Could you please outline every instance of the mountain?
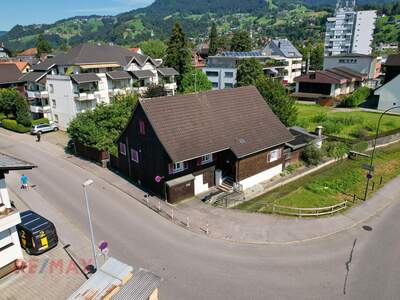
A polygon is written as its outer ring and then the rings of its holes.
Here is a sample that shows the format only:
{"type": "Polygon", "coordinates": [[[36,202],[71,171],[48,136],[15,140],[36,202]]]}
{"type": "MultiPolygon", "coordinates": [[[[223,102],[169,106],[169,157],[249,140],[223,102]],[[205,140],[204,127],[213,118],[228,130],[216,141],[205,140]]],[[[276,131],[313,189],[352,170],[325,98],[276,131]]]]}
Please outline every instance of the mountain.
{"type": "Polygon", "coordinates": [[[1,36],[7,33],[7,31],[0,31],[0,36],[1,36]]]}
{"type": "MultiPolygon", "coordinates": [[[[207,37],[209,27],[212,22],[216,23],[220,33],[227,34],[238,28],[252,31],[256,38],[264,36],[286,36],[299,43],[308,40],[315,42],[321,40],[325,19],[332,11],[335,0],[196,0],[193,6],[193,0],[157,0],[151,5],[114,16],[82,16],[61,20],[53,24],[41,24],[25,26],[17,25],[8,32],[0,37],[0,42],[4,42],[6,46],[13,50],[20,50],[34,46],[38,35],[41,34],[56,47],[63,45],[73,45],[78,43],[92,41],[113,42],[120,45],[133,46],[144,40],[151,38],[167,39],[173,25],[177,20],[181,23],[187,35],[197,42],[207,37]]],[[[379,0],[358,0],[362,4],[375,4],[379,0]]],[[[392,0],[382,0],[378,3],[389,2],[392,0]]]]}

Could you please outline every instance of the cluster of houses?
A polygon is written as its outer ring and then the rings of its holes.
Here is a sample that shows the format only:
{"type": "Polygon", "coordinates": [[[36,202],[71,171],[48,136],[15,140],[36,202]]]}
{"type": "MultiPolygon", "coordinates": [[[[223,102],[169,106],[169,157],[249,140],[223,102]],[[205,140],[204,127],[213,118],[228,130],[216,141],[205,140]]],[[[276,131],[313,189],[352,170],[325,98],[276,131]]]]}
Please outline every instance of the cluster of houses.
{"type": "Polygon", "coordinates": [[[8,61],[0,66],[0,88],[15,87],[27,96],[32,114],[34,119],[45,117],[51,121],[58,123],[59,127],[64,130],[68,127],[69,122],[79,113],[89,109],[93,109],[99,103],[109,103],[112,96],[132,92],[144,94],[150,85],[162,85],[168,95],[174,95],[177,89],[176,78],[178,72],[172,68],[163,67],[160,61],[134,51],[114,45],[102,44],[81,44],[72,48],[67,52],[50,57],[30,67],[29,71],[23,72],[17,65],[21,62],[8,61]]]}

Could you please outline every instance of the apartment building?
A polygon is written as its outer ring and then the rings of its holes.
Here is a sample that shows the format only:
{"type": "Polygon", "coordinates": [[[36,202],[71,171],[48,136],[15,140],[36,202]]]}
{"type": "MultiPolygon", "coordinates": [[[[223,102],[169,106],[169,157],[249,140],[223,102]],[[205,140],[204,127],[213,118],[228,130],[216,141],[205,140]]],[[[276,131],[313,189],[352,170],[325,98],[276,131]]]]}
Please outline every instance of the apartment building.
{"type": "Polygon", "coordinates": [[[294,78],[301,75],[302,65],[302,55],[293,45],[288,39],[281,39],[279,40],[273,40],[267,44],[263,50],[259,50],[244,52],[239,52],[227,51],[215,56],[208,56],[207,65],[203,70],[213,85],[213,89],[223,89],[236,87],[237,83],[237,66],[239,62],[247,59],[254,58],[261,63],[266,76],[275,78],[286,84],[290,84],[294,82],[294,78]]]}
{"type": "Polygon", "coordinates": [[[327,19],[325,41],[325,48],[324,55],[327,56],[354,53],[370,55],[372,51],[373,34],[375,27],[376,16],[376,11],[355,11],[355,0],[351,2],[347,1],[342,6],[342,1],[338,0],[335,15],[335,16],[327,19]]]}
{"type": "Polygon", "coordinates": [[[113,95],[135,92],[141,94],[145,93],[151,84],[163,85],[168,95],[174,95],[177,88],[175,77],[179,74],[174,69],[161,67],[158,62],[148,56],[143,55],[115,45],[82,44],[70,49],[67,53],[63,53],[47,59],[43,62],[34,66],[32,72],[27,74],[22,78],[27,84],[27,90],[28,98],[31,102],[31,110],[35,117],[47,117],[58,124],[60,129],[65,130],[70,122],[76,115],[89,109],[93,109],[100,103],[108,104],[113,95]]]}
{"type": "Polygon", "coordinates": [[[23,259],[23,256],[18,235],[16,228],[17,224],[21,223],[21,220],[19,212],[11,206],[11,202],[6,185],[5,176],[7,174],[11,171],[20,170],[28,170],[36,167],[31,164],[13,157],[0,153],[0,278],[1,278],[16,270],[17,266],[16,263],[18,259],[23,259]]]}

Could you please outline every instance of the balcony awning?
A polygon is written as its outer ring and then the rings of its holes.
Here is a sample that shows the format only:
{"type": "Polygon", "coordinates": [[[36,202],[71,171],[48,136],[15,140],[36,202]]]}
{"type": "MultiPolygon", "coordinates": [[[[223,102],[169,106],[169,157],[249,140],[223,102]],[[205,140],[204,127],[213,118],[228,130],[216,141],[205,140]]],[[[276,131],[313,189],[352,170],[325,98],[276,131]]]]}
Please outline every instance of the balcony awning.
{"type": "Polygon", "coordinates": [[[178,73],[174,68],[158,68],[157,70],[160,75],[163,76],[177,76],[179,75],[179,71],[178,73]]]}
{"type": "Polygon", "coordinates": [[[274,68],[269,68],[265,70],[267,71],[266,72],[269,74],[277,75],[279,72],[274,68]]]}
{"type": "Polygon", "coordinates": [[[128,73],[130,72],[124,71],[112,71],[107,73],[106,73],[109,78],[113,80],[121,80],[126,79],[130,79],[133,77],[128,73]]]}
{"type": "Polygon", "coordinates": [[[96,82],[100,81],[100,78],[94,73],[84,73],[80,74],[77,74],[71,75],[72,80],[78,84],[94,82],[96,82]]]}
{"type": "Polygon", "coordinates": [[[119,64],[115,63],[102,63],[98,64],[79,64],[80,68],[82,69],[86,69],[103,68],[113,68],[122,67],[119,64]]]}
{"type": "Polygon", "coordinates": [[[133,75],[138,79],[140,79],[151,78],[155,76],[153,72],[149,70],[139,70],[137,71],[132,71],[133,75]]]}

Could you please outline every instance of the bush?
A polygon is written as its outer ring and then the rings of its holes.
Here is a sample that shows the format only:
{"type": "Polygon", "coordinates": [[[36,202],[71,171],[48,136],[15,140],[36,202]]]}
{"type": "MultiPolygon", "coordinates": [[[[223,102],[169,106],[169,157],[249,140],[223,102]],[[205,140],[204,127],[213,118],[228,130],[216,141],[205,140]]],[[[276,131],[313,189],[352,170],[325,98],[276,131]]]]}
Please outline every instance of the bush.
{"type": "Polygon", "coordinates": [[[319,113],[315,115],[312,120],[315,123],[322,123],[328,120],[328,116],[327,113],[319,113]]]}
{"type": "Polygon", "coordinates": [[[342,101],[340,106],[345,107],[357,107],[362,103],[369,97],[371,90],[367,87],[360,87],[350,95],[348,96],[342,101]]]}
{"type": "Polygon", "coordinates": [[[1,113],[0,114],[0,121],[2,121],[2,120],[7,118],[7,116],[5,114],[1,113]]]}
{"type": "Polygon", "coordinates": [[[306,146],[302,154],[302,160],[308,165],[317,165],[322,161],[323,155],[323,151],[317,148],[316,147],[316,146],[312,144],[307,146],[306,146]]]}
{"type": "Polygon", "coordinates": [[[49,120],[46,118],[39,118],[41,119],[36,119],[32,121],[32,125],[47,124],[49,124],[49,120]]]}
{"type": "Polygon", "coordinates": [[[342,158],[348,153],[349,149],[348,145],[344,144],[346,143],[338,142],[327,142],[329,143],[325,143],[324,148],[328,156],[336,159],[340,159],[342,158]]]}
{"type": "Polygon", "coordinates": [[[354,137],[359,139],[363,139],[369,136],[369,133],[367,129],[363,128],[360,128],[356,129],[349,134],[354,137]]]}
{"type": "Polygon", "coordinates": [[[327,120],[329,121],[324,122],[322,125],[326,134],[335,134],[340,133],[343,129],[344,126],[340,123],[336,123],[334,120],[330,119],[327,120]]]}
{"type": "Polygon", "coordinates": [[[20,133],[26,133],[30,131],[30,127],[26,127],[21,124],[17,123],[17,121],[15,120],[7,119],[3,119],[2,122],[2,126],[7,129],[13,131],[20,133]]]}

